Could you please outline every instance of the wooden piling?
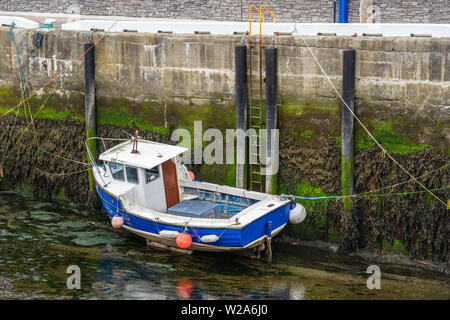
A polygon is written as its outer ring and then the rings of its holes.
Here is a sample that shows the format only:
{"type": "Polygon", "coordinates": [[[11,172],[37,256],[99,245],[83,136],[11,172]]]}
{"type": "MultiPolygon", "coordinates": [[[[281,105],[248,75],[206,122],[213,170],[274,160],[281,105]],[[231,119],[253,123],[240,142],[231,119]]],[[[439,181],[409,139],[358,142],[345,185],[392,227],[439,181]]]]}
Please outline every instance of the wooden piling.
{"type": "Polygon", "coordinates": [[[275,132],[271,130],[277,129],[277,52],[277,48],[266,48],[265,51],[266,87],[266,128],[267,132],[266,153],[266,170],[269,166],[271,169],[267,171],[266,177],[265,192],[271,194],[276,193],[276,172],[278,171],[279,155],[278,137],[274,135],[275,132]]]}
{"type": "MultiPolygon", "coordinates": [[[[342,105],[342,124],[341,129],[342,147],[341,170],[342,168],[341,179],[341,191],[343,196],[349,195],[353,194],[354,178],[354,140],[353,135],[354,119],[353,115],[343,102],[342,105]]],[[[355,50],[346,50],[343,54],[343,80],[342,97],[349,108],[354,112],[355,71],[355,50]]],[[[351,210],[351,200],[348,198],[344,198],[344,210],[347,211],[351,210]]]]}
{"type": "MultiPolygon", "coordinates": [[[[85,106],[86,128],[86,139],[96,136],[96,118],[95,95],[95,47],[90,47],[94,44],[90,43],[84,43],[84,51],[88,50],[84,56],[85,68],[85,106]]],[[[96,157],[96,140],[92,139],[87,143],[87,147],[88,147],[93,157],[96,157]]],[[[94,192],[94,179],[91,169],[89,172],[89,182],[90,190],[94,192]]]]}
{"type": "Polygon", "coordinates": [[[236,127],[237,131],[236,135],[237,139],[236,164],[236,188],[246,188],[246,165],[247,161],[246,152],[247,150],[245,132],[247,129],[247,52],[247,48],[245,45],[235,46],[235,67],[236,89],[236,127]]]}

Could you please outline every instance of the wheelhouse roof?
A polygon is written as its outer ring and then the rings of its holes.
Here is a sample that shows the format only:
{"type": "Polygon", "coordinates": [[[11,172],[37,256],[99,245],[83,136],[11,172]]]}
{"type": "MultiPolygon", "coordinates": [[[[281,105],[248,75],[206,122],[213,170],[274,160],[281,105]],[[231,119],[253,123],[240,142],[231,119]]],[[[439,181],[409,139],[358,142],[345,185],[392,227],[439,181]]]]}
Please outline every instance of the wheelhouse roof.
{"type": "Polygon", "coordinates": [[[133,146],[133,141],[131,140],[122,143],[102,153],[98,158],[103,161],[114,162],[142,168],[150,169],[160,164],[181,154],[189,149],[182,147],[158,143],[145,140],[138,140],[137,149],[140,153],[131,153],[133,146]]]}

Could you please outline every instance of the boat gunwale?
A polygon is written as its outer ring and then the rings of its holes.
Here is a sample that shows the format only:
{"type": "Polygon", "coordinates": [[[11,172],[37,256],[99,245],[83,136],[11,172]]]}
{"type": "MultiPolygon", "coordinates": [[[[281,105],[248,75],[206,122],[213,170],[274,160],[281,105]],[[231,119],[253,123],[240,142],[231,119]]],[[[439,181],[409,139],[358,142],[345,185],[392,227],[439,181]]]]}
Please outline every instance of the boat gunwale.
{"type": "MultiPolygon", "coordinates": [[[[123,200],[114,195],[106,190],[98,183],[97,179],[94,179],[98,187],[105,193],[119,202],[124,212],[128,215],[132,215],[136,217],[144,219],[151,222],[162,223],[173,226],[181,227],[189,224],[189,227],[192,227],[204,229],[224,229],[224,228],[240,230],[257,220],[286,205],[291,201],[287,200],[278,200],[276,204],[263,214],[261,214],[256,217],[251,219],[245,223],[236,224],[235,217],[233,216],[227,219],[215,219],[193,218],[164,213],[153,210],[137,205],[146,211],[146,213],[154,215],[154,217],[150,217],[128,210],[124,204],[123,200]],[[181,220],[178,222],[157,220],[162,214],[175,220],[181,220]],[[201,223],[202,222],[206,224],[209,222],[210,226],[206,226],[201,223]],[[210,225],[213,221],[214,225],[210,225]],[[218,223],[222,222],[222,224],[218,223]]],[[[240,218],[244,217],[244,215],[252,212],[257,208],[252,206],[261,205],[263,201],[275,200],[272,198],[267,198],[246,208],[239,213],[243,213],[243,214],[240,218]],[[243,212],[248,210],[248,212],[243,212]]]]}
{"type": "MultiPolygon", "coordinates": [[[[190,249],[194,250],[211,251],[219,252],[220,251],[236,251],[246,249],[250,249],[256,246],[267,238],[268,238],[267,234],[266,234],[243,246],[220,246],[198,242],[192,242],[190,249]]],[[[150,237],[156,238],[159,242],[167,245],[172,246],[176,245],[176,241],[174,240],[164,238],[160,235],[145,231],[134,228],[127,226],[123,226],[125,230],[148,239],[155,240],[150,237]]],[[[280,233],[286,226],[287,222],[274,229],[271,233],[271,237],[273,237],[280,233]]]]}

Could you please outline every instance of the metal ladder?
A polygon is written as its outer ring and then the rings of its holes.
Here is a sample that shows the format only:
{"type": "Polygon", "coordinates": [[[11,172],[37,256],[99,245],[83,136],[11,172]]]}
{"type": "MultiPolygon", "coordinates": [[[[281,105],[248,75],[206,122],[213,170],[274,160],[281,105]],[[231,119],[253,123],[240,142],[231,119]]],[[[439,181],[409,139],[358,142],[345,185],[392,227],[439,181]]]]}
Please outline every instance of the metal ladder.
{"type": "Polygon", "coordinates": [[[262,52],[264,48],[262,41],[262,22],[265,22],[265,16],[262,12],[264,8],[273,18],[274,22],[276,22],[276,18],[274,14],[263,5],[260,6],[259,10],[254,6],[250,4],[249,11],[249,95],[248,107],[249,123],[249,128],[256,130],[256,135],[252,132],[249,143],[249,158],[256,157],[258,163],[250,163],[249,166],[249,175],[248,173],[249,189],[252,191],[264,192],[265,186],[264,180],[261,172],[262,166],[260,159],[261,151],[261,131],[265,126],[263,97],[265,96],[265,83],[263,75],[263,56],[262,52]],[[260,16],[259,22],[260,26],[259,39],[259,44],[253,44],[251,36],[251,15],[252,9],[258,12],[260,16]],[[253,70],[252,53],[255,46],[259,46],[258,54],[259,58],[256,64],[259,69],[259,76],[256,88],[253,85],[253,70]]]}

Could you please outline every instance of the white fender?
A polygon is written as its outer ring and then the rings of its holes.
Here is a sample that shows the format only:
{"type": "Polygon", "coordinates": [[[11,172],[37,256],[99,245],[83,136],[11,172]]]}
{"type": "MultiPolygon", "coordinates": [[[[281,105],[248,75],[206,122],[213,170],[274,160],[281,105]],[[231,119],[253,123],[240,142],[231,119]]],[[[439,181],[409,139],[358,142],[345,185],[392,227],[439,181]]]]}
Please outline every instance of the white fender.
{"type": "Polygon", "coordinates": [[[306,211],[304,207],[300,204],[296,203],[292,203],[291,206],[292,210],[291,208],[289,216],[289,221],[294,224],[297,224],[303,222],[306,217],[306,211]],[[292,207],[293,205],[293,209],[292,207]]]}
{"type": "Polygon", "coordinates": [[[178,231],[166,230],[161,230],[159,233],[159,235],[163,238],[172,239],[176,239],[179,233],[178,231]]]}
{"type": "Polygon", "coordinates": [[[220,238],[216,235],[212,235],[214,234],[210,235],[205,235],[200,238],[202,242],[207,243],[213,243],[218,241],[219,239],[220,238]]]}

